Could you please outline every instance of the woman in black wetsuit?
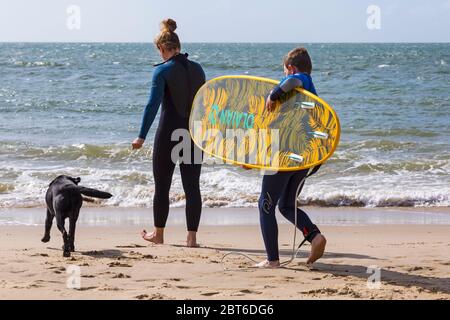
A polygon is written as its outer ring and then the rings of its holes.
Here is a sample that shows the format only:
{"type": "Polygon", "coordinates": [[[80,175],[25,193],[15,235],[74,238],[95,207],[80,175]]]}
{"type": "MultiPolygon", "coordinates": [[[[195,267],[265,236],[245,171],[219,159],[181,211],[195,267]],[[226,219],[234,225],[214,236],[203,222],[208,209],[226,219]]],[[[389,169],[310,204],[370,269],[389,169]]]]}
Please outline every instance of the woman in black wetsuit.
{"type": "Polygon", "coordinates": [[[175,21],[170,18],[161,22],[161,32],[154,41],[164,62],[156,66],[153,75],[149,100],[146,106],[139,135],[132,143],[133,149],[141,148],[162,102],[162,108],[158,127],[155,137],[153,148],[153,171],[155,183],[155,192],[153,202],[154,223],[155,229],[152,233],[147,233],[144,229],[141,233],[142,237],[148,241],[159,244],[164,242],[164,232],[169,210],[169,192],[176,163],[179,162],[183,188],[186,196],[187,246],[192,247],[197,246],[196,235],[200,220],[202,203],[199,184],[199,180],[201,169],[202,153],[194,144],[189,135],[189,115],[195,94],[205,81],[205,75],[203,69],[198,63],[188,60],[187,54],[180,54],[181,47],[179,39],[175,31],[177,26],[175,21]],[[183,151],[171,153],[174,147],[183,141],[184,136],[190,151],[190,157],[183,156],[183,151]]]}

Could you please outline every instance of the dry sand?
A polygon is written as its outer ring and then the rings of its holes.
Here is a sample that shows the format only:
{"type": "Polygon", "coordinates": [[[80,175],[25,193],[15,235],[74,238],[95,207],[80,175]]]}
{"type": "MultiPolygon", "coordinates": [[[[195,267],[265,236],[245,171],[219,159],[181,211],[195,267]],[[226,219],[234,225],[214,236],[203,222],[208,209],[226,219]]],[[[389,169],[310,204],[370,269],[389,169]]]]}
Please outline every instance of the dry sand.
{"type": "MultiPolygon", "coordinates": [[[[62,241],[59,232],[54,227],[51,241],[46,244],[40,242],[44,226],[0,226],[0,299],[347,299],[450,299],[450,225],[402,225],[326,226],[321,228],[328,239],[327,252],[311,271],[304,265],[309,249],[309,244],[301,250],[297,259],[286,268],[271,270],[247,269],[251,264],[245,257],[235,255],[226,257],[223,265],[220,260],[226,252],[243,252],[258,260],[264,259],[263,244],[258,226],[202,226],[199,235],[199,241],[203,247],[193,249],[184,247],[186,230],[181,226],[167,227],[165,245],[152,245],[142,240],[138,234],[141,229],[137,226],[90,227],[82,224],[77,229],[76,251],[71,258],[62,258],[62,241]],[[73,289],[67,287],[68,276],[67,268],[72,265],[79,266],[81,274],[81,288],[73,289]],[[381,287],[377,289],[368,287],[368,266],[381,267],[381,287]],[[224,271],[224,267],[232,270],[224,271]]],[[[292,226],[283,223],[280,227],[279,242],[283,260],[289,259],[292,246],[292,226]]]]}

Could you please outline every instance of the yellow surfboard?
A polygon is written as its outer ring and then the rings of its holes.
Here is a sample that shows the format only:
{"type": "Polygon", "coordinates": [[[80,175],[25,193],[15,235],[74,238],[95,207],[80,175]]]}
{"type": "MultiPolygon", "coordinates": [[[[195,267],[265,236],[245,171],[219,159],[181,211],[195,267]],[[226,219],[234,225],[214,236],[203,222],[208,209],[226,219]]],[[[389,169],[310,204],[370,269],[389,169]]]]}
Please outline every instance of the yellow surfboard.
{"type": "Polygon", "coordinates": [[[339,120],[334,110],[322,99],[303,89],[298,88],[284,95],[276,105],[275,111],[269,112],[265,107],[266,100],[270,92],[278,83],[274,80],[250,76],[222,76],[206,82],[199,90],[194,99],[189,121],[190,133],[196,145],[205,152],[228,163],[266,170],[287,171],[299,170],[313,167],[326,161],[333,153],[338,145],[340,134],[339,120]]]}

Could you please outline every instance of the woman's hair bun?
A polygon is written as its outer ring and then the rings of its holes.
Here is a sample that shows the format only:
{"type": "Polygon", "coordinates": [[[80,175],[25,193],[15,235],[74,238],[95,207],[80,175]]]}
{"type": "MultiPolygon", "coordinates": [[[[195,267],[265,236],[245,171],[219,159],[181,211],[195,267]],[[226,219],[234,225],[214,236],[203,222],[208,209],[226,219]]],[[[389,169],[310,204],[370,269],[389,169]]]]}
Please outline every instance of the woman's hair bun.
{"type": "Polygon", "coordinates": [[[177,28],[177,24],[175,20],[168,18],[170,19],[166,19],[161,22],[161,31],[165,31],[174,32],[177,28]]]}
{"type": "Polygon", "coordinates": [[[180,41],[178,35],[174,32],[177,28],[177,24],[174,20],[169,18],[161,21],[160,26],[161,31],[155,39],[154,41],[155,45],[159,48],[163,48],[170,51],[171,50],[180,49],[181,47],[180,41]]]}

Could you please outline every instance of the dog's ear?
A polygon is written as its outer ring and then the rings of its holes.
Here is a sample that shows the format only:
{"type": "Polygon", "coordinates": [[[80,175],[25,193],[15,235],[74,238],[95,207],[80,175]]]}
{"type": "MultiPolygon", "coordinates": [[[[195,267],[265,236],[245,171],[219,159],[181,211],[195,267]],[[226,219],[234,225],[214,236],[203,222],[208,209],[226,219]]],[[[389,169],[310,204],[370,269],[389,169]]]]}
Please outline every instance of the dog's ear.
{"type": "Polygon", "coordinates": [[[81,179],[82,178],[78,177],[74,179],[74,180],[77,185],[81,180],[81,179]]]}

